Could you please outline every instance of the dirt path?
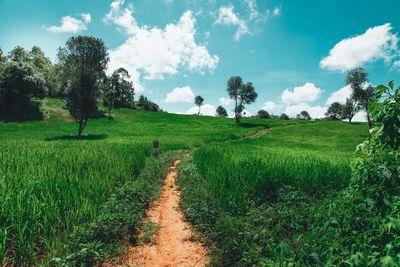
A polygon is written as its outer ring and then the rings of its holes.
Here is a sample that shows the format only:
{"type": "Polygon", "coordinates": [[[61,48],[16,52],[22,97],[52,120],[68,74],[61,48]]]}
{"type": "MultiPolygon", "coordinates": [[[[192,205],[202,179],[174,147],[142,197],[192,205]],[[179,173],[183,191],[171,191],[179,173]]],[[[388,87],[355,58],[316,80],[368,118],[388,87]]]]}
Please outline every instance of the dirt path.
{"type": "Polygon", "coordinates": [[[194,266],[201,267],[206,265],[209,261],[207,249],[199,242],[189,240],[192,234],[190,226],[184,221],[184,217],[182,213],[179,209],[180,193],[177,189],[175,182],[177,174],[176,167],[181,161],[177,159],[170,168],[165,180],[162,196],[147,213],[147,217],[145,221],[151,221],[158,224],[159,228],[153,236],[153,244],[148,245],[144,244],[136,246],[129,246],[126,259],[118,266],[147,266],[151,267],[172,266],[194,266]]]}

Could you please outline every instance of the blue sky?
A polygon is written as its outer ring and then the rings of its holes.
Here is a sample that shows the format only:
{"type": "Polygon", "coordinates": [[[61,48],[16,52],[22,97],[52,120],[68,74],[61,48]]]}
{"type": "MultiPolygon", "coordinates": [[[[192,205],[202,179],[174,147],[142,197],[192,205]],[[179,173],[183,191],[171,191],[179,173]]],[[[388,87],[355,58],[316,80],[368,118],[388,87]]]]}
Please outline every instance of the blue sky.
{"type": "Polygon", "coordinates": [[[283,112],[294,115],[304,109],[309,111],[313,117],[322,117],[328,104],[334,101],[343,102],[351,91],[344,85],[345,71],[356,66],[363,66],[369,71],[371,84],[387,83],[390,79],[400,81],[400,51],[398,41],[400,29],[400,18],[398,14],[400,2],[396,0],[375,1],[371,0],[242,0],[230,1],[208,0],[201,1],[187,0],[124,0],[82,0],[78,1],[64,0],[0,0],[0,46],[6,53],[18,44],[28,49],[36,44],[55,62],[57,49],[71,36],[79,34],[96,36],[103,39],[110,51],[110,71],[121,66],[127,68],[132,76],[138,94],[145,94],[167,111],[181,113],[194,113],[192,97],[199,94],[205,98],[204,114],[213,114],[216,107],[221,104],[229,110],[233,108],[227,97],[226,82],[231,75],[240,75],[244,81],[252,81],[259,95],[256,103],[245,108],[249,115],[262,108],[276,114],[283,112]]]}

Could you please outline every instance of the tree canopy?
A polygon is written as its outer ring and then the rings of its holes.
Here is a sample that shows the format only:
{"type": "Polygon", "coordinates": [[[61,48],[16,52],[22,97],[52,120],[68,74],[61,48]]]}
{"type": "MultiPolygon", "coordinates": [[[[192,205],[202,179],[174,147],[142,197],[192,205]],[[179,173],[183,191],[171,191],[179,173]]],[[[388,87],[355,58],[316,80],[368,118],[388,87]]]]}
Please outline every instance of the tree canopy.
{"type": "Polygon", "coordinates": [[[83,36],[71,37],[66,43],[65,47],[60,49],[58,54],[59,60],[63,67],[63,71],[67,80],[67,88],[66,105],[70,113],[79,124],[78,135],[81,135],[89,119],[97,110],[96,101],[99,91],[101,77],[104,77],[104,73],[108,60],[108,53],[103,41],[95,37],[83,36]]]}
{"type": "Polygon", "coordinates": [[[227,117],[228,115],[228,114],[225,108],[221,106],[218,106],[216,110],[216,113],[218,117],[227,117]]]}
{"type": "Polygon", "coordinates": [[[234,110],[236,123],[239,123],[246,104],[250,104],[255,102],[258,96],[252,83],[250,82],[244,84],[240,76],[232,76],[227,83],[227,91],[230,98],[234,100],[235,106],[234,110]]]}

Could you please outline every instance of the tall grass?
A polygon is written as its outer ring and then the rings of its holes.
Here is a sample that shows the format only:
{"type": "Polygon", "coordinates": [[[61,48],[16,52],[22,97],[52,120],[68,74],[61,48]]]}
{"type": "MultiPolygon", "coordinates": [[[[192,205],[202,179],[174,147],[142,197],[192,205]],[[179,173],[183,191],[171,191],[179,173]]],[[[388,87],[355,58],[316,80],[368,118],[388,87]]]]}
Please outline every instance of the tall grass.
{"type": "Polygon", "coordinates": [[[0,259],[4,259],[6,255],[15,259],[16,263],[26,263],[38,256],[47,257],[42,254],[60,248],[65,235],[71,232],[74,226],[94,218],[100,205],[106,198],[117,183],[123,183],[132,175],[132,171],[138,171],[143,165],[146,152],[145,145],[134,143],[129,145],[105,142],[78,141],[80,142],[11,142],[3,143],[0,148],[0,259]]]}

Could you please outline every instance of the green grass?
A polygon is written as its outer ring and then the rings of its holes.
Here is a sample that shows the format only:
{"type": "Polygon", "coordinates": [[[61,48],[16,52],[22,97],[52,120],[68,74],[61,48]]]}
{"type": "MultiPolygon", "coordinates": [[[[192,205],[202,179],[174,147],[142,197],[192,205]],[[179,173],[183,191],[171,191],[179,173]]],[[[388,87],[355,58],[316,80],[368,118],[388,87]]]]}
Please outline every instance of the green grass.
{"type": "Polygon", "coordinates": [[[238,139],[242,136],[253,133],[268,126],[267,122],[255,120],[245,120],[243,126],[238,126],[230,119],[179,115],[163,113],[155,113],[122,109],[113,111],[114,119],[102,118],[90,120],[82,138],[76,139],[77,124],[71,121],[64,109],[60,100],[46,99],[43,105],[46,120],[20,123],[0,123],[0,261],[6,261],[5,257],[10,258],[18,263],[34,262],[38,257],[49,257],[63,249],[65,238],[72,233],[75,227],[96,218],[100,206],[113,191],[116,185],[123,184],[142,168],[146,156],[150,154],[152,139],[159,139],[161,152],[180,149],[185,149],[230,139],[238,139]]]}
{"type": "MultiPolygon", "coordinates": [[[[6,258],[17,263],[28,264],[40,258],[50,258],[63,251],[63,243],[78,227],[94,220],[99,216],[100,207],[119,185],[126,184],[136,174],[142,170],[146,156],[150,155],[152,139],[159,139],[161,152],[183,149],[195,150],[194,161],[203,178],[197,184],[201,193],[211,197],[210,201],[221,210],[235,214],[245,213],[249,202],[261,202],[273,198],[273,190],[284,184],[298,186],[309,191],[320,188],[338,188],[347,182],[349,173],[349,159],[353,156],[355,145],[365,138],[367,132],[365,124],[351,124],[336,122],[320,122],[310,123],[295,121],[244,119],[241,125],[236,125],[232,119],[159,113],[122,109],[113,111],[113,119],[101,118],[90,120],[82,138],[76,139],[77,124],[64,111],[61,100],[47,99],[43,102],[44,120],[20,123],[0,123],[0,262],[6,258]],[[261,138],[241,139],[266,128],[272,128],[261,138]]],[[[207,215],[211,219],[215,214],[207,215]]]]}

